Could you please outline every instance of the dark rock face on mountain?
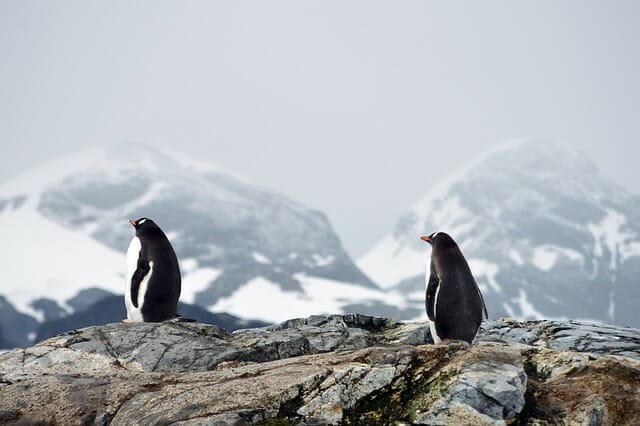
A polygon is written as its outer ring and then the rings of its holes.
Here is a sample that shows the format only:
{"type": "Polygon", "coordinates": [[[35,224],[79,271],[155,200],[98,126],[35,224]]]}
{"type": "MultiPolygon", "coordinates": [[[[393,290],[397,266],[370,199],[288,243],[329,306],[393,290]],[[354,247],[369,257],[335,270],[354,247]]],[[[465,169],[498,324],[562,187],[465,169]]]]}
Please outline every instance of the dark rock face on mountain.
{"type": "Polygon", "coordinates": [[[461,344],[433,345],[424,323],[400,323],[393,320],[359,315],[334,315],[292,320],[270,327],[229,333],[217,327],[198,323],[116,324],[88,328],[50,339],[35,346],[0,355],[0,423],[107,424],[396,424],[577,424],[637,424],[640,420],[638,383],[640,379],[640,330],[575,322],[544,321],[521,323],[509,320],[486,322],[475,345],[468,349],[461,344]]]}
{"type": "Polygon", "coordinates": [[[585,156],[548,144],[525,143],[496,150],[434,188],[399,220],[393,232],[357,263],[376,283],[412,295],[416,308],[424,304],[424,273],[430,251],[418,237],[440,230],[451,234],[461,247],[483,292],[491,317],[508,316],[522,320],[548,318],[583,318],[640,328],[640,316],[636,314],[640,301],[640,197],[630,193],[623,187],[599,174],[596,164],[585,156]]]}
{"type": "Polygon", "coordinates": [[[5,348],[24,347],[32,344],[28,336],[35,331],[38,325],[37,320],[30,316],[17,311],[3,296],[0,296],[0,328],[4,337],[4,341],[0,341],[0,349],[5,348]]]}
{"type": "Polygon", "coordinates": [[[16,346],[12,344],[6,340],[5,339],[2,333],[2,331],[0,328],[0,349],[5,348],[12,348],[16,346]]]}
{"type": "MultiPolygon", "coordinates": [[[[113,296],[114,294],[98,288],[88,288],[80,290],[74,297],[67,300],[66,304],[73,308],[74,312],[80,312],[89,309],[93,305],[108,297],[113,296]]],[[[108,322],[113,322],[115,321],[108,321],[104,323],[97,324],[87,324],[90,325],[100,325],[105,324],[108,322]]],[[[82,325],[75,327],[78,328],[83,327],[82,325]]]]}

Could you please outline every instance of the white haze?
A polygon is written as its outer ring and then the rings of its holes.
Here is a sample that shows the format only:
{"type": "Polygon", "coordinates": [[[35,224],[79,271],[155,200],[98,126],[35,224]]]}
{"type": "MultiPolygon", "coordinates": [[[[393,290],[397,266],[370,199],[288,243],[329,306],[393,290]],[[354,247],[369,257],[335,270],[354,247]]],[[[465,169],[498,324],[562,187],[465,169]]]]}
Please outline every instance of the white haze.
{"type": "Polygon", "coordinates": [[[317,2],[107,1],[100,2],[3,0],[0,4],[0,177],[2,181],[52,156],[74,152],[89,145],[137,142],[166,146],[213,163],[327,213],[348,250],[357,257],[388,232],[399,215],[436,182],[495,143],[515,138],[548,139],[585,151],[597,161],[604,173],[640,193],[637,159],[640,155],[640,50],[640,3],[633,1],[422,2],[332,1],[317,2]]]}

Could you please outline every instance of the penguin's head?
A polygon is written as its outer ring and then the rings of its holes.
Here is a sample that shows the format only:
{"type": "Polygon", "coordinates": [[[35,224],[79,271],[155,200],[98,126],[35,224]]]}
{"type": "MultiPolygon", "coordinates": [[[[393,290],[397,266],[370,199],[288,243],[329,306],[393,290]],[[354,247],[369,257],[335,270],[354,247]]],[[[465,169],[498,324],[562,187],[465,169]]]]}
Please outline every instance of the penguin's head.
{"type": "Polygon", "coordinates": [[[157,232],[159,228],[155,222],[148,218],[143,217],[135,221],[130,219],[129,223],[134,227],[136,231],[136,235],[140,235],[151,234],[157,232]]]}
{"type": "Polygon", "coordinates": [[[455,242],[447,233],[441,232],[434,232],[428,236],[424,236],[420,238],[422,240],[430,244],[434,248],[443,248],[451,246],[456,246],[455,242]]]}

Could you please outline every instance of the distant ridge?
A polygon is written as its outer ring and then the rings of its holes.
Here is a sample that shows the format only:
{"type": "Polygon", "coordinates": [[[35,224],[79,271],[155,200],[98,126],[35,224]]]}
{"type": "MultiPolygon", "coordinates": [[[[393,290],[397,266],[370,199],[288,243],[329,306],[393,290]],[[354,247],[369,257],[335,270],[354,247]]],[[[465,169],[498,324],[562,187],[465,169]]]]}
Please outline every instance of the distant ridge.
{"type": "Polygon", "coordinates": [[[460,245],[485,295],[490,317],[511,316],[522,320],[546,318],[583,318],[629,326],[640,326],[640,318],[636,311],[640,303],[640,198],[602,176],[593,162],[583,154],[563,149],[551,143],[519,142],[502,146],[462,169],[431,190],[398,221],[394,230],[358,260],[358,265],[381,286],[407,295],[417,309],[424,304],[424,277],[429,250],[417,237],[436,231],[448,231],[460,245]]]}

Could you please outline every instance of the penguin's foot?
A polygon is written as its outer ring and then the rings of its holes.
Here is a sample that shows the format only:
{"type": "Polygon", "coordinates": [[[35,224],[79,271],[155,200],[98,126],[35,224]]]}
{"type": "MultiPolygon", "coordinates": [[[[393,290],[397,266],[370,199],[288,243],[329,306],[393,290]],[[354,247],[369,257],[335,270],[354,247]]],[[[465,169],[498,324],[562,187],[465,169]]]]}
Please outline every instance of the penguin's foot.
{"type": "Polygon", "coordinates": [[[131,319],[127,318],[124,319],[120,322],[127,323],[132,323],[133,321],[131,319]]]}

